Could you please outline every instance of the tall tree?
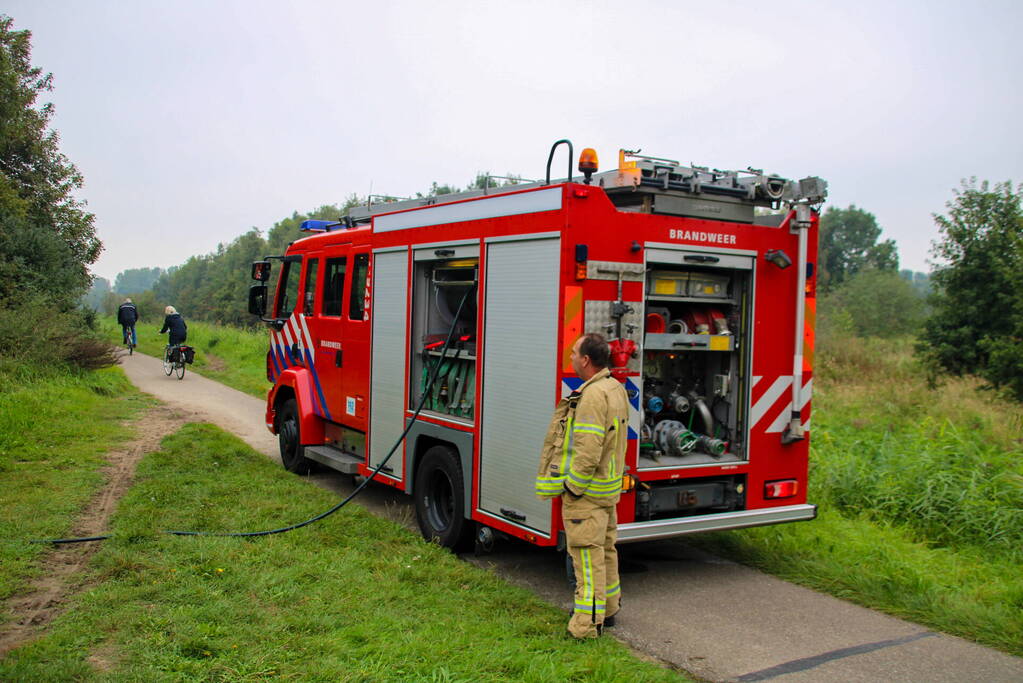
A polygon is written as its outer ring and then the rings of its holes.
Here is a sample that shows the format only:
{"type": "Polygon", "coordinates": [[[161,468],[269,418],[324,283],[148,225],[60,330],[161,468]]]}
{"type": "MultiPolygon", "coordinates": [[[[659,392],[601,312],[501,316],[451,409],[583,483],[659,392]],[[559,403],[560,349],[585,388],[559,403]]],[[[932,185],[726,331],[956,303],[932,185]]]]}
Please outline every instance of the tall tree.
{"type": "Polygon", "coordinates": [[[124,294],[139,293],[151,289],[156,281],[163,272],[161,268],[157,267],[143,268],[128,269],[123,271],[116,276],[113,289],[117,294],[124,294]]]}
{"type": "Polygon", "coordinates": [[[48,127],[54,110],[51,103],[36,104],[40,94],[52,91],[52,76],[31,65],[31,32],[13,30],[13,19],[0,14],[0,301],[39,293],[57,306],[69,308],[75,305],[92,283],[87,267],[97,259],[102,246],[95,234],[93,215],[84,210],[84,203],[75,198],[74,193],[82,184],[82,177],[76,168],[59,150],[59,135],[48,127]]]}
{"type": "Polygon", "coordinates": [[[92,285],[89,290],[83,297],[81,302],[84,307],[97,311],[101,311],[107,294],[111,292],[111,287],[110,282],[106,279],[98,276],[93,279],[92,285]]]}
{"type": "Polygon", "coordinates": [[[851,205],[847,209],[829,208],[821,218],[819,244],[819,260],[820,272],[818,284],[825,291],[832,289],[861,270],[869,268],[885,271],[898,272],[898,256],[895,242],[890,239],[878,243],[882,230],[873,214],[851,205]]]}
{"type": "Polygon", "coordinates": [[[955,374],[977,373],[997,387],[1004,387],[1023,401],[1023,185],[1014,188],[1010,182],[998,183],[992,187],[985,181],[978,185],[975,177],[963,182],[954,199],[947,203],[948,214],[934,216],[941,236],[931,252],[940,261],[931,279],[935,291],[932,297],[933,313],[926,322],[920,349],[943,368],[955,374]]]}

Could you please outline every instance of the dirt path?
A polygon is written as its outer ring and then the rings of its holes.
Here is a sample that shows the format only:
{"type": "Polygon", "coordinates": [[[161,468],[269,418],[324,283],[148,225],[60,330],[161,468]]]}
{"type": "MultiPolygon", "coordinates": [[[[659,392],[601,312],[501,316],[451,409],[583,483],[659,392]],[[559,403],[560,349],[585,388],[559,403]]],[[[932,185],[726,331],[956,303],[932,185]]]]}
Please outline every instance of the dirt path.
{"type": "MultiPolygon", "coordinates": [[[[81,571],[99,547],[99,543],[81,543],[56,546],[39,558],[43,573],[31,586],[28,593],[10,598],[4,607],[7,612],[16,615],[17,619],[0,627],[0,656],[32,639],[51,621],[63,611],[67,596],[77,592],[85,585],[81,577],[81,571]]],[[[120,499],[132,484],[137,464],[145,454],[158,449],[161,440],[181,426],[183,417],[180,412],[165,406],[157,406],[133,424],[137,429],[138,437],[123,447],[107,454],[107,463],[102,470],[106,484],[86,507],[68,536],[73,538],[99,536],[107,533],[109,521],[120,499]]]]}
{"type": "MultiPolygon", "coordinates": [[[[1011,656],[776,579],[752,569],[692,550],[680,539],[655,543],[629,544],[620,547],[625,601],[614,635],[634,649],[711,681],[779,681],[783,683],[833,681],[1018,682],[1023,681],[1023,660],[1011,656]]],[[[125,372],[137,386],[194,419],[212,422],[231,432],[271,458],[278,459],[276,439],[264,428],[264,402],[191,373],[181,381],[163,376],[159,360],[138,354],[124,363],[125,372]]],[[[560,555],[521,543],[505,542],[491,555],[464,558],[532,591],[551,604],[567,607],[569,600],[560,555]]],[[[359,497],[359,505],[407,525],[413,524],[407,498],[388,487],[370,487],[359,497]]],[[[311,477],[313,482],[343,496],[352,490],[351,479],[333,472],[311,477]]]]}

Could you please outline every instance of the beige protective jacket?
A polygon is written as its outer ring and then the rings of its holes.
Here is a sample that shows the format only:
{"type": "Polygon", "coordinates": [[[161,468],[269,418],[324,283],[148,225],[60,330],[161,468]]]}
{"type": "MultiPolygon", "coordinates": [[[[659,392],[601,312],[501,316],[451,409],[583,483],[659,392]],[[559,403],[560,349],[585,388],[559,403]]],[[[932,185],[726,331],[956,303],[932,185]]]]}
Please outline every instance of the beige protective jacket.
{"type": "Polygon", "coordinates": [[[628,429],[628,399],[624,388],[605,368],[593,376],[577,390],[558,403],[545,437],[535,489],[539,497],[555,497],[567,490],[576,496],[583,496],[602,506],[614,506],[620,498],[628,429]]]}

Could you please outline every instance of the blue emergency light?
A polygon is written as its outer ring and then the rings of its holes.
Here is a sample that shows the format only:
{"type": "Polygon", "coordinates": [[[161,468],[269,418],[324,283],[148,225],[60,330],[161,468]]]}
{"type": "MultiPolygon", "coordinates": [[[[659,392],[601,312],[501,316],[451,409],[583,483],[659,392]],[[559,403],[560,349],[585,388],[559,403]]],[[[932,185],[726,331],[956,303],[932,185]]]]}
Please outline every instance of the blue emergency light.
{"type": "Polygon", "coordinates": [[[318,220],[306,220],[301,223],[300,227],[300,231],[309,232],[328,232],[331,228],[336,227],[341,225],[341,223],[336,221],[318,220]]]}

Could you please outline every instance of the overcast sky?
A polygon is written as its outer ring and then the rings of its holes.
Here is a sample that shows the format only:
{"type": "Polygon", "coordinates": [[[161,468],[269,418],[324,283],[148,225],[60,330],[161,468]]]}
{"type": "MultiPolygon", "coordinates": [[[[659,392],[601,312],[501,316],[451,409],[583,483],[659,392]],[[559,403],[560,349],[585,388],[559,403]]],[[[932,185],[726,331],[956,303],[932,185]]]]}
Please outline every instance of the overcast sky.
{"type": "Polygon", "coordinates": [[[563,136],[599,151],[602,171],[615,166],[619,147],[718,168],[760,167],[793,179],[816,174],[830,181],[829,206],[856,205],[876,214],[886,237],[897,240],[902,267],[926,271],[930,244],[937,234],[930,214],[942,211],[962,178],[1023,181],[1023,144],[1020,137],[1023,9],[1022,2],[798,2],[568,1],[376,2],[7,0],[2,10],[33,35],[33,63],[54,75],[54,126],[61,134],[62,149],[85,175],[84,197],[105,247],[92,271],[111,280],[124,268],[176,265],[256,227],[265,232],[279,219],[357,194],[410,195],[434,182],[465,185],[480,171],[542,178],[550,144],[563,136]]]}

